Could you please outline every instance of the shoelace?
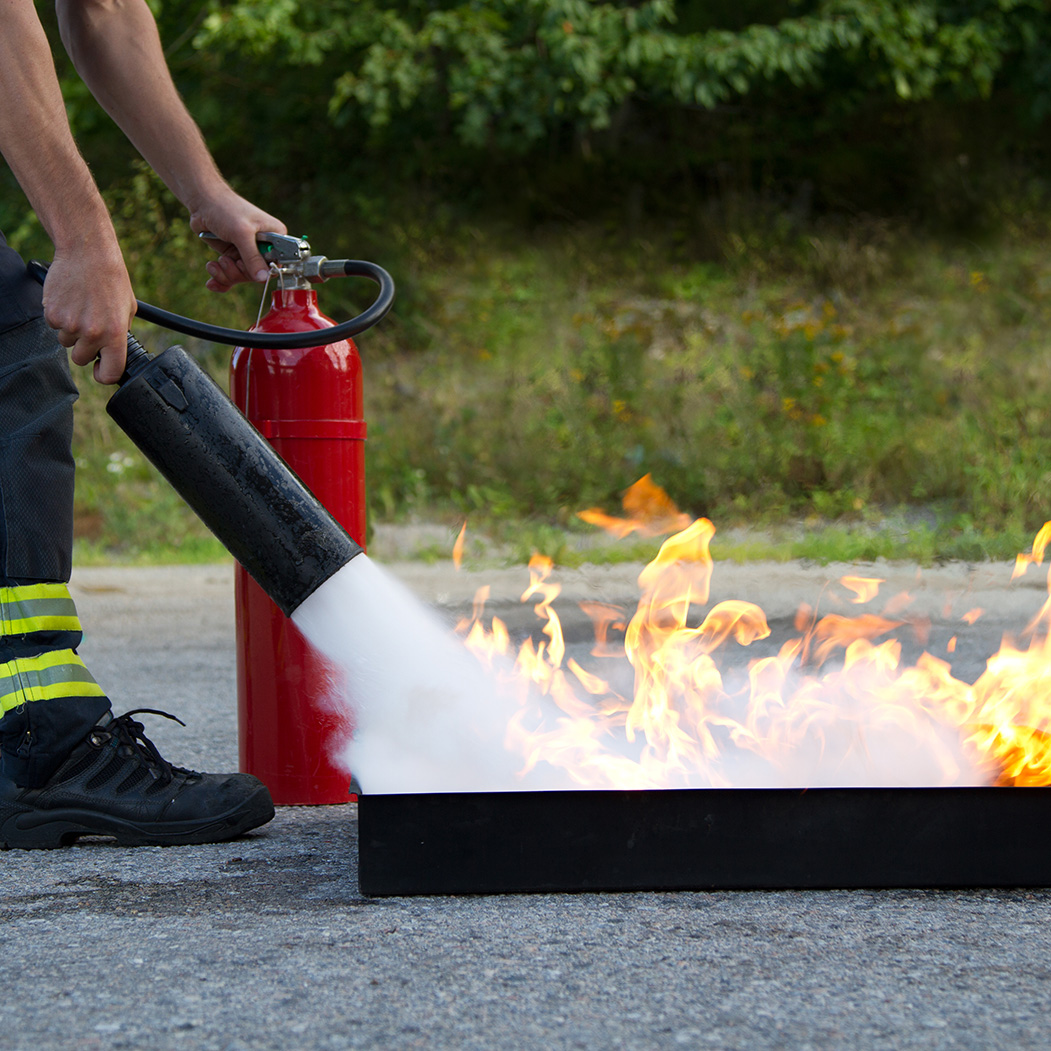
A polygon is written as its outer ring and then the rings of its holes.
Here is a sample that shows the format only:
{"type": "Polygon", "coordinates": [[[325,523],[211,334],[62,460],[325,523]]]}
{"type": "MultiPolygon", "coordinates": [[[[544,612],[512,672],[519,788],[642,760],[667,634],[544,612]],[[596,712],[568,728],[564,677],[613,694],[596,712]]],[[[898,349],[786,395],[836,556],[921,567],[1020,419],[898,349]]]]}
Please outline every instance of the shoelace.
{"type": "Polygon", "coordinates": [[[145,725],[131,717],[140,714],[150,714],[162,716],[185,727],[185,723],[177,717],[161,710],[149,708],[142,708],[132,710],[112,719],[103,729],[116,735],[123,746],[128,748],[143,762],[150,768],[159,768],[160,772],[157,778],[167,785],[175,776],[198,776],[195,771],[174,766],[162,757],[154,744],[144,733],[145,725]]]}

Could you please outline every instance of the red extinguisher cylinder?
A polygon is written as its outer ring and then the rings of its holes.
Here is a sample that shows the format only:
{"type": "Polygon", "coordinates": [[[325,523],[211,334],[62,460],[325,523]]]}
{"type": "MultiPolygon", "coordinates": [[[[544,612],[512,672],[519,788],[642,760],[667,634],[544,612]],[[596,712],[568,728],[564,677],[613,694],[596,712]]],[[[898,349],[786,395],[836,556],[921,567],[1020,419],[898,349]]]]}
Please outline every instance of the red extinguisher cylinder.
{"type": "MultiPolygon", "coordinates": [[[[350,774],[334,758],[354,728],[339,695],[342,671],[315,652],[294,625],[239,565],[235,567],[235,588],[240,769],[262,779],[277,805],[345,803],[349,800],[350,774]]],[[[231,395],[234,402],[355,541],[364,548],[366,525],[364,446],[366,427],[363,417],[361,360],[352,339],[300,350],[266,350],[236,347],[231,362],[231,395]]],[[[285,333],[329,328],[335,323],[319,311],[314,289],[276,290],[270,310],[252,331],[285,333]]]]}

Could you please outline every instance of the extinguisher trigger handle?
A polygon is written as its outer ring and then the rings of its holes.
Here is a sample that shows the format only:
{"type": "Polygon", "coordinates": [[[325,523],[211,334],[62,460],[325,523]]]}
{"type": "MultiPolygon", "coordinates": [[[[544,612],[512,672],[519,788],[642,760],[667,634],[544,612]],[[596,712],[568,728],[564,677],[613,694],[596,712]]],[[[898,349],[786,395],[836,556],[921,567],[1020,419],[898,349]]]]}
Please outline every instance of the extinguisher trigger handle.
{"type": "MultiPolygon", "coordinates": [[[[279,264],[302,261],[310,254],[310,247],[306,237],[298,237],[272,232],[258,232],[256,236],[256,242],[260,247],[265,261],[279,264]]],[[[202,242],[223,241],[219,236],[209,231],[203,231],[197,235],[202,242]]]]}
{"type": "Polygon", "coordinates": [[[261,232],[256,234],[256,242],[260,246],[264,260],[282,265],[298,263],[306,259],[310,254],[310,246],[305,237],[298,237],[274,233],[261,232]]]}

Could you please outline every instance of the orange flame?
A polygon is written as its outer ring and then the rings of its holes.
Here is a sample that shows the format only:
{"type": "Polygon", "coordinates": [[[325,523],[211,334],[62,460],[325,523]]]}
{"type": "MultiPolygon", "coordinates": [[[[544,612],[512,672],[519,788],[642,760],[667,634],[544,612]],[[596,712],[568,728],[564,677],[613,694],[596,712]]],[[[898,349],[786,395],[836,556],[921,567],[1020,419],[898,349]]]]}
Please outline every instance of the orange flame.
{"type": "Polygon", "coordinates": [[[636,531],[645,536],[655,536],[677,532],[690,526],[690,518],[679,510],[663,490],[652,482],[652,477],[648,473],[632,485],[623,495],[623,506],[629,517],[617,518],[610,516],[595,508],[578,512],[578,517],[584,521],[602,528],[621,539],[636,531]]]}
{"type": "Polygon", "coordinates": [[[1011,579],[1016,579],[1024,574],[1030,565],[1042,563],[1044,552],[1051,539],[1051,522],[1047,522],[1040,530],[1034,540],[1031,553],[1019,553],[1016,557],[1015,567],[1011,579]]]}
{"type": "MultiPolygon", "coordinates": [[[[907,625],[925,645],[930,621],[898,616],[913,600],[905,594],[887,603],[883,614],[823,615],[805,604],[795,615],[796,636],[783,643],[775,655],[751,659],[744,674],[719,666],[727,647],[752,645],[771,635],[764,611],[750,602],[724,601],[709,606],[714,526],[706,518],[690,522],[647,476],[627,491],[623,520],[592,510],[580,515],[620,536],[678,528],[638,577],[640,593],[634,614],[603,603],[582,603],[595,625],[594,658],[626,658],[634,678],[632,690],[617,690],[614,676],[600,675],[569,658],[554,602],[560,594],[550,559],[534,555],[522,602],[533,601],[545,640],[523,642],[513,667],[517,682],[527,685],[505,741],[522,755],[522,774],[547,765],[564,769],[580,785],[597,788],[638,788],[742,784],[869,784],[906,763],[930,784],[1051,785],[1051,596],[1029,629],[1033,637],[1024,651],[1006,639],[975,684],[955,679],[948,663],[924,652],[912,667],[901,666],[901,643],[890,633],[907,625]]],[[[495,617],[489,630],[481,623],[486,593],[477,596],[473,616],[461,626],[467,646],[486,664],[510,650],[507,628],[495,617]]],[[[882,579],[848,576],[840,582],[860,605],[876,597],[882,579]]],[[[1019,556],[1015,574],[1040,561],[1051,536],[1051,522],[1037,536],[1032,554],[1019,556]]],[[[982,611],[975,608],[961,619],[972,625],[982,611]]],[[[953,635],[946,648],[954,653],[958,640],[953,635]]]]}
{"type": "Polygon", "coordinates": [[[461,569],[464,549],[467,524],[466,519],[460,529],[454,544],[452,554],[452,559],[456,569],[461,569]]]}

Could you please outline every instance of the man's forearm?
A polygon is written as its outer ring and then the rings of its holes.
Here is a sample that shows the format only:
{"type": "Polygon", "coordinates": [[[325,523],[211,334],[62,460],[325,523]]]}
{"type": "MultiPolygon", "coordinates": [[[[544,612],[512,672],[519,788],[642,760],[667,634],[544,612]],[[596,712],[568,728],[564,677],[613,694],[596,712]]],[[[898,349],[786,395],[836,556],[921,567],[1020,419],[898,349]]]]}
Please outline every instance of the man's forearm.
{"type": "Polygon", "coordinates": [[[56,248],[80,251],[94,244],[97,249],[116,251],[116,240],[110,219],[90,173],[73,140],[56,79],[50,49],[31,0],[0,0],[0,145],[0,149],[56,248]]]}
{"type": "Polygon", "coordinates": [[[144,0],[56,0],[60,29],[65,47],[89,89],[148,162],[191,213],[228,188],[212,160],[199,129],[182,102],[168,72],[154,19],[144,0]]]}
{"type": "MultiPolygon", "coordinates": [[[[32,0],[0,0],[0,149],[56,247],[55,256],[43,289],[43,314],[77,365],[95,362],[95,376],[101,383],[117,382],[124,368],[127,329],[136,310],[135,299],[111,220],[90,173],[73,140],[47,40],[32,0]]],[[[267,230],[285,231],[283,223],[238,196],[221,177],[196,126],[180,100],[166,68],[154,21],[144,0],[56,0],[64,40],[85,81],[191,213],[194,230],[212,229],[224,243],[220,257],[208,263],[208,287],[222,292],[240,281],[265,278],[267,270],[256,245],[256,233],[267,230]]]]}

